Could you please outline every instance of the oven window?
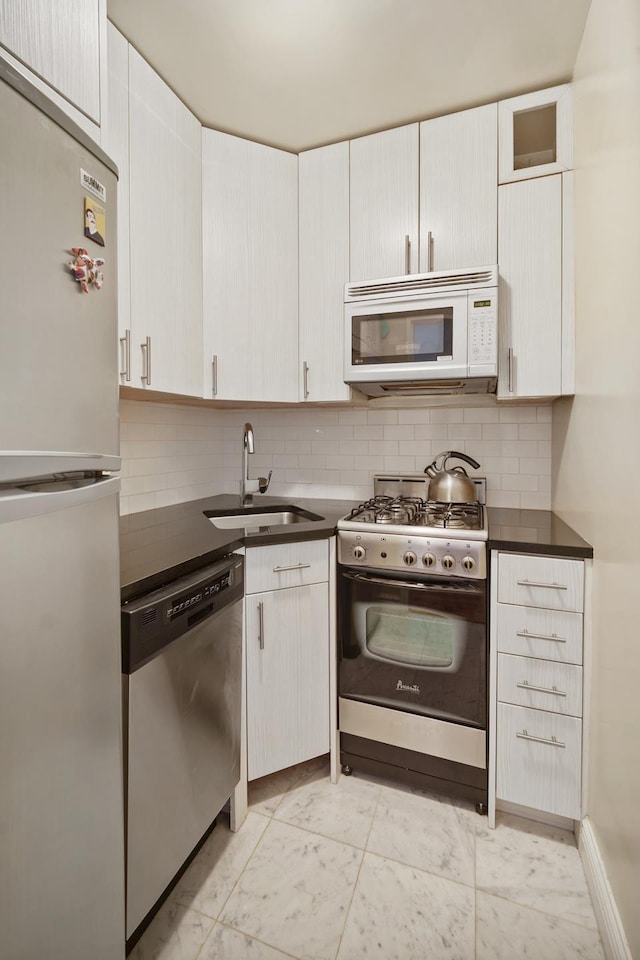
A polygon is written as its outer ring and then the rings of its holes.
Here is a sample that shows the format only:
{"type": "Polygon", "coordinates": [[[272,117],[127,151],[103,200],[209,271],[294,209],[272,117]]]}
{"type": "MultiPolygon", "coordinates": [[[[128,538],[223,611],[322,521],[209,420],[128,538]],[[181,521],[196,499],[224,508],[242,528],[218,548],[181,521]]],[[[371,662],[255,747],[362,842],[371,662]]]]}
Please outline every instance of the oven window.
{"type": "Polygon", "coordinates": [[[352,363],[359,365],[365,364],[396,363],[419,361],[426,362],[452,358],[453,348],[453,306],[352,317],[352,363]]]}
{"type": "Polygon", "coordinates": [[[460,645],[456,621],[431,611],[391,604],[386,606],[373,605],[366,609],[366,647],[370,654],[399,663],[414,666],[438,668],[450,667],[454,662],[455,647],[460,645]]]}

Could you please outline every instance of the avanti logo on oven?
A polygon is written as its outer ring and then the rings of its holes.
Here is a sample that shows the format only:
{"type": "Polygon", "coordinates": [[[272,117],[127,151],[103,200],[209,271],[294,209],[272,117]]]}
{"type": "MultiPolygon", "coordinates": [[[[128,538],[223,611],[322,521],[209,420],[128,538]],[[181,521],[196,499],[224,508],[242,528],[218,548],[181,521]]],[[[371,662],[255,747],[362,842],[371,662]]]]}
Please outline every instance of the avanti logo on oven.
{"type": "Polygon", "coordinates": [[[395,689],[398,691],[402,691],[416,694],[420,694],[420,689],[419,685],[415,684],[410,685],[404,684],[401,680],[397,680],[396,687],[395,689]]]}

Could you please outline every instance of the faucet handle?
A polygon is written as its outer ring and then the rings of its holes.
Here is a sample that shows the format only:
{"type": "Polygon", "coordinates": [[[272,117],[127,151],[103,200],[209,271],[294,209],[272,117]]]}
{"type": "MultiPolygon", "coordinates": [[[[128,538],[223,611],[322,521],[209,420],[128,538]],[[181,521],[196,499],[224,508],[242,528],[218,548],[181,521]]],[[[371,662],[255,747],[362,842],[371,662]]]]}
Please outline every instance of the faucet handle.
{"type": "Polygon", "coordinates": [[[272,470],[270,470],[267,478],[261,477],[258,478],[259,491],[262,495],[266,492],[269,486],[272,474],[272,470]]]}

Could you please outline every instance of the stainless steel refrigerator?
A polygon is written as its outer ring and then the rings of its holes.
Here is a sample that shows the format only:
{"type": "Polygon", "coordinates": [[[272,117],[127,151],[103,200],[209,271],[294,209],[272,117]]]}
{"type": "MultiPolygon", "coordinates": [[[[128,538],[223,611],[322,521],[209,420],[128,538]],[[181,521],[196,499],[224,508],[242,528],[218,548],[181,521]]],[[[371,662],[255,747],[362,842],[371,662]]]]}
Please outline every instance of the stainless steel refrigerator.
{"type": "Polygon", "coordinates": [[[124,955],[124,873],[118,529],[119,451],[116,282],[116,173],[111,161],[0,58],[0,956],[9,960],[120,960],[124,955]],[[90,258],[103,257],[104,285],[83,291],[69,268],[72,246],[88,249],[90,258]],[[85,231],[89,206],[105,232],[103,247],[85,231]]]}

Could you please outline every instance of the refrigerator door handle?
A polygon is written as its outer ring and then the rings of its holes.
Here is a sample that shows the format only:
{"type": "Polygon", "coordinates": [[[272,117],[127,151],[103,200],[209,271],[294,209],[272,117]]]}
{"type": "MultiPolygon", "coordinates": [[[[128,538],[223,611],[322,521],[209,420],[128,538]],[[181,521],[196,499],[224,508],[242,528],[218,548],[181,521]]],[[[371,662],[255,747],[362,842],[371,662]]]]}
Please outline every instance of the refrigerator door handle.
{"type": "Polygon", "coordinates": [[[57,480],[45,478],[11,487],[0,489],[0,523],[4,523],[63,510],[119,493],[121,485],[120,477],[106,477],[94,478],[66,479],[57,480]]]}

